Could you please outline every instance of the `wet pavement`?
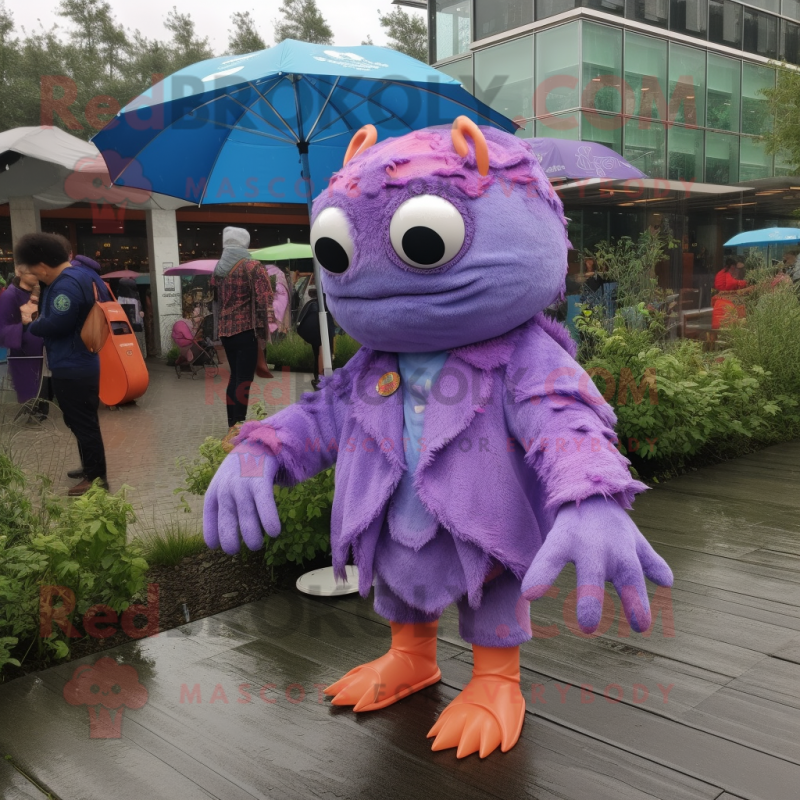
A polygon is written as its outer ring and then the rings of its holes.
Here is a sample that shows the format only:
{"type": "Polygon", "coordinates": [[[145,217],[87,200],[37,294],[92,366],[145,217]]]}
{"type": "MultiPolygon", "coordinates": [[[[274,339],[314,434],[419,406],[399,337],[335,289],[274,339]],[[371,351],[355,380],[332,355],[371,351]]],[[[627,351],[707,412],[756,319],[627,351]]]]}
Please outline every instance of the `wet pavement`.
{"type": "MultiPolygon", "coordinates": [[[[389,642],[388,626],[359,596],[315,601],[292,590],[101,654],[57,667],[0,686],[0,756],[0,798],[42,797],[40,789],[62,800],[314,798],[519,798],[578,800],[796,800],[800,791],[800,499],[800,443],[790,443],[673,480],[639,498],[634,515],[642,530],[675,571],[675,588],[654,596],[655,622],[648,636],[630,633],[616,601],[595,636],[582,635],[575,627],[574,573],[560,576],[557,595],[535,603],[531,612],[537,636],[522,649],[522,683],[528,710],[521,740],[510,753],[457,760],[452,750],[432,754],[425,736],[437,715],[470,677],[471,656],[458,636],[456,616],[448,610],[440,626],[439,657],[443,681],[384,710],[357,715],[324,702],[319,690],[357,664],[381,656],[389,642]]],[[[201,411],[196,386],[180,386],[194,400],[195,416],[183,415],[193,436],[219,431],[215,407],[201,411]]],[[[186,440],[168,426],[157,429],[176,446],[186,440]]]]}
{"type": "MultiPolygon", "coordinates": [[[[129,486],[128,496],[136,511],[137,521],[130,530],[134,536],[177,523],[199,529],[201,498],[185,496],[193,513],[187,515],[174,490],[183,485],[184,471],[175,464],[178,457],[197,458],[199,445],[209,436],[223,437],[227,430],[224,390],[228,378],[223,366],[219,374],[201,373],[193,380],[188,372],[178,379],[174,369],[155,359],[149,359],[150,384],[146,393],[135,403],[113,409],[101,407],[100,420],[106,451],[109,481],[113,492],[125,485],[129,486]]],[[[80,466],[75,439],[66,428],[56,406],[49,420],[41,424],[27,425],[15,419],[18,409],[16,404],[0,405],[0,445],[10,446],[16,459],[30,475],[43,474],[51,481],[55,491],[63,493],[78,481],[68,479],[66,472],[80,466]]],[[[302,392],[311,390],[311,374],[287,374],[279,373],[275,379],[267,381],[257,378],[251,400],[265,403],[271,414],[295,401],[302,392]]]]}

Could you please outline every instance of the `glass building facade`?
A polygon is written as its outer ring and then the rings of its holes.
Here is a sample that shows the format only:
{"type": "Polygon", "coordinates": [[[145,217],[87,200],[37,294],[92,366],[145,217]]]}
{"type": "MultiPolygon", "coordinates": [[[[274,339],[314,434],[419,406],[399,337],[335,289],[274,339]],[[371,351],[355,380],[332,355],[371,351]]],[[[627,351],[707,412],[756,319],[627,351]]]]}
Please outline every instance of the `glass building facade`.
{"type": "MultiPolygon", "coordinates": [[[[436,64],[440,70],[456,78],[485,103],[523,125],[518,135],[578,139],[602,143],[623,155],[650,177],[723,184],[789,174],[780,160],[767,153],[760,135],[772,125],[764,90],[775,86],[775,68],[679,41],[670,41],[659,32],[647,33],[625,29],[603,21],[582,18],[564,22],[470,51],[467,55],[436,64]]],[[[519,10],[530,5],[517,2],[484,3],[476,0],[474,20],[493,33],[509,19],[529,19],[519,10]]],[[[640,1],[639,16],[649,15],[668,24],[679,9],[683,28],[698,17],[697,4],[640,1]]],[[[460,3],[462,34],[467,39],[469,2],[460,3]]],[[[447,16],[449,33],[457,27],[455,17],[447,16]]]]}
{"type": "Polygon", "coordinates": [[[461,82],[471,93],[521,126],[517,136],[563,138],[603,143],[670,190],[661,196],[655,189],[645,196],[623,188],[559,189],[567,215],[572,246],[566,290],[573,293],[583,274],[582,252],[603,240],[660,228],[679,243],[659,269],[659,283],[674,292],[690,291],[703,308],[709,305],[714,274],[723,264],[726,240],[741,231],[777,225],[798,226],[792,212],[800,203],[800,182],[781,156],[768,153],[761,135],[773,124],[764,91],[776,85],[776,59],[800,65],[800,0],[543,0],[428,0],[430,63],[461,82]]]}

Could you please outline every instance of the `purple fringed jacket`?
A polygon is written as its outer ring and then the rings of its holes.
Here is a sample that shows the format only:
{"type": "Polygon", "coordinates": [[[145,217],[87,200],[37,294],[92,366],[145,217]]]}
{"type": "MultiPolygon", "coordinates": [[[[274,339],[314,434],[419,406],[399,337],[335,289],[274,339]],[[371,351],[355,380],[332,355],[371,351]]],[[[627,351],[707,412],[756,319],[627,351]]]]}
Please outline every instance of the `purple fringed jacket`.
{"type": "MultiPolygon", "coordinates": [[[[421,501],[438,523],[456,537],[476,545],[522,579],[547,534],[560,505],[599,494],[615,498],[622,507],[629,508],[635,494],[647,488],[631,477],[626,459],[616,450],[615,415],[574,357],[575,346],[563,327],[540,315],[499,338],[451,350],[425,411],[423,451],[413,480],[421,501]]],[[[398,370],[398,355],[362,347],[348,364],[324,381],[320,393],[304,395],[300,401],[262,422],[248,422],[243,426],[237,442],[256,441],[266,445],[280,463],[278,482],[293,486],[336,463],[336,489],[332,512],[331,539],[334,569],[341,575],[350,558],[359,568],[361,594],[366,596],[372,583],[374,554],[390,500],[406,468],[403,446],[403,388],[384,398],[376,389],[380,377],[398,370]]]]}

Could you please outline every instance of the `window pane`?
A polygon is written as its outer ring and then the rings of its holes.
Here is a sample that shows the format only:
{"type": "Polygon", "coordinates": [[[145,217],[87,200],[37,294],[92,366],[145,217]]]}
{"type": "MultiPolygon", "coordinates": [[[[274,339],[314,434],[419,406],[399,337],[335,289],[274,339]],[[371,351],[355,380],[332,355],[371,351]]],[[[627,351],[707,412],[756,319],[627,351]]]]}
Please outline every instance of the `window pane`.
{"type": "Polygon", "coordinates": [[[742,35],[742,6],[728,0],[709,0],[709,22],[708,37],[710,41],[741,49],[742,35]]]}
{"type": "Polygon", "coordinates": [[[628,119],[625,124],[624,133],[624,147],[623,156],[634,166],[646,173],[649,177],[660,178],[665,177],[665,159],[666,141],[665,128],[663,124],[641,119],[628,119]]]}
{"type": "Polygon", "coordinates": [[[625,114],[640,116],[650,119],[664,119],[666,111],[663,92],[667,82],[667,46],[664,40],[637,34],[625,33],[625,80],[633,91],[634,98],[627,97],[625,114]]]}
{"type": "Polygon", "coordinates": [[[527,36],[507,43],[475,52],[474,56],[475,70],[475,96],[499,112],[511,118],[519,117],[528,118],[533,116],[532,104],[533,90],[533,36],[527,36]]]}
{"type": "Polygon", "coordinates": [[[777,58],[778,18],[768,14],[764,14],[744,8],[744,28],[743,49],[748,52],[756,53],[769,58],[777,58]]]}
{"type": "Polygon", "coordinates": [[[767,98],[762,94],[762,90],[774,88],[775,84],[775,71],[770,68],[744,63],[742,81],[742,132],[755,135],[760,135],[772,129],[772,116],[769,111],[767,98]]]}
{"type": "Polygon", "coordinates": [[[752,6],[776,13],[780,13],[780,0],[747,0],[748,5],[752,6]]]}
{"type": "Polygon", "coordinates": [[[612,14],[624,16],[625,12],[625,0],[583,0],[583,2],[576,4],[586,7],[612,14]]]}
{"type": "Polygon", "coordinates": [[[468,52],[471,38],[471,0],[435,0],[434,10],[435,16],[435,60],[437,61],[468,52]]]}
{"type": "Polygon", "coordinates": [[[672,180],[679,180],[701,182],[703,177],[703,130],[674,126],[669,129],[668,140],[668,178],[672,180]]]}
{"type": "Polygon", "coordinates": [[[589,108],[616,113],[621,113],[622,33],[620,29],[584,21],[582,33],[583,71],[583,87],[582,102],[589,108]]]}
{"type": "Polygon", "coordinates": [[[781,20],[781,40],[780,55],[781,59],[793,64],[800,64],[800,26],[785,20],[781,20]]]}
{"type": "Polygon", "coordinates": [[[580,0],[536,0],[536,19],[538,20],[553,16],[581,6],[580,0]]]}
{"type": "Polygon", "coordinates": [[[669,0],[628,0],[627,5],[627,17],[635,19],[642,22],[661,27],[667,27],[669,4],[669,0]]]}
{"type": "Polygon", "coordinates": [[[674,44],[670,44],[669,74],[669,88],[668,105],[670,121],[688,125],[704,126],[705,122],[706,66],[706,51],[674,44]]]}
{"type": "Polygon", "coordinates": [[[791,161],[786,151],[780,151],[773,156],[775,161],[774,170],[774,174],[777,176],[792,176],[797,174],[797,170],[793,168],[791,161]]]}
{"type": "Polygon", "coordinates": [[[594,113],[582,113],[581,141],[594,142],[602,144],[621,154],[622,150],[622,126],[623,122],[621,116],[594,113]]]}
{"type": "Polygon", "coordinates": [[[707,132],[706,137],[706,176],[704,180],[708,183],[729,185],[738,182],[739,138],[736,134],[727,134],[707,132]]]}
{"type": "Polygon", "coordinates": [[[709,53],[708,60],[707,124],[709,128],[735,131],[739,131],[740,77],[740,70],[741,62],[728,58],[709,53]]]}
{"type": "Polygon", "coordinates": [[[536,63],[536,83],[537,99],[536,116],[541,116],[545,113],[559,112],[579,107],[579,82],[578,23],[572,22],[568,24],[555,27],[537,34],[535,47],[536,63]]]}
{"type": "Polygon", "coordinates": [[[796,20],[800,20],[800,0],[782,0],[782,14],[796,20]]]}
{"type": "Polygon", "coordinates": [[[772,157],[765,152],[765,142],[748,137],[741,137],[740,174],[740,181],[744,182],[770,176],[772,172],[772,157]]]}
{"type": "Polygon", "coordinates": [[[537,119],[535,123],[536,136],[541,137],[577,140],[580,138],[579,112],[573,111],[565,114],[555,115],[537,119]]]}
{"type": "Polygon", "coordinates": [[[695,37],[705,39],[707,35],[707,19],[708,13],[707,0],[671,0],[670,19],[670,30],[695,37]]]}
{"type": "Polygon", "coordinates": [[[533,12],[534,0],[475,0],[475,27],[476,39],[480,39],[533,22],[533,12]]]}
{"type": "Polygon", "coordinates": [[[463,85],[465,89],[471,93],[474,93],[474,88],[472,68],[473,61],[471,57],[448,63],[437,68],[440,71],[460,81],[463,85]]]}

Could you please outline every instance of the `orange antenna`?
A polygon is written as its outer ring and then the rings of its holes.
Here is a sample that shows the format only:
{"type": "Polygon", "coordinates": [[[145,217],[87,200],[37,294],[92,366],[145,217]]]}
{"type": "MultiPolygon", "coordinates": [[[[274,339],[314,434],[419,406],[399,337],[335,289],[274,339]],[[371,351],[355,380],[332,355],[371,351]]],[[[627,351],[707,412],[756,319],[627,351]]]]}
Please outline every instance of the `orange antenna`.
{"type": "Polygon", "coordinates": [[[483,134],[477,125],[466,116],[462,115],[455,119],[452,127],[451,134],[455,150],[462,157],[466,157],[470,151],[465,136],[469,137],[474,141],[476,160],[479,173],[484,176],[488,175],[489,169],[489,155],[487,142],[483,134]]]}
{"type": "Polygon", "coordinates": [[[375,126],[371,124],[367,124],[360,128],[353,137],[349,145],[344,158],[343,166],[347,164],[351,159],[359,155],[377,142],[378,135],[375,126]]]}

